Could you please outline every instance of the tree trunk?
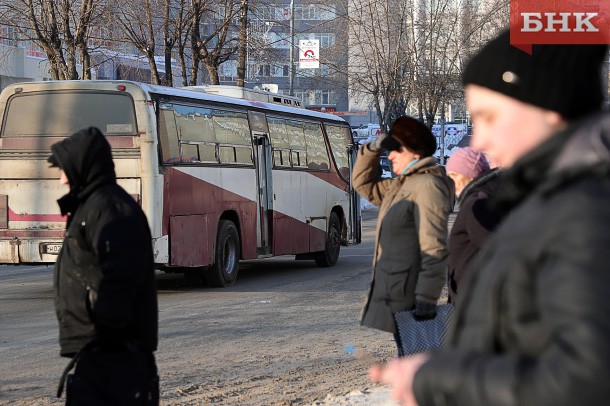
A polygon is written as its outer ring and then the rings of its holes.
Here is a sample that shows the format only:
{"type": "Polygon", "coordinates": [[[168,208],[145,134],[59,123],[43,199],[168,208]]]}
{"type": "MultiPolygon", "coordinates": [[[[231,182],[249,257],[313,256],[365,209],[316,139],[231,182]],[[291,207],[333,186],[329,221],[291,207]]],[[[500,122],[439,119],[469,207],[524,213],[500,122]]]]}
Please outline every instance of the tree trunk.
{"type": "Polygon", "coordinates": [[[212,85],[218,85],[219,83],[219,69],[216,63],[206,63],[205,65],[208,72],[209,78],[209,84],[212,85]]]}
{"type": "Polygon", "coordinates": [[[60,78],[59,70],[56,63],[54,62],[49,51],[45,51],[47,52],[47,59],[49,63],[49,72],[52,80],[59,80],[60,78]]]}
{"type": "Polygon", "coordinates": [[[199,59],[198,55],[193,48],[192,59],[191,72],[189,85],[192,86],[196,86],[197,84],[199,65],[199,59]]]}
{"type": "Polygon", "coordinates": [[[149,63],[151,74],[151,83],[157,85],[161,84],[160,83],[160,79],[156,63],[155,58],[154,52],[147,52],[147,59],[149,63]]]}
{"type": "Polygon", "coordinates": [[[246,67],[247,39],[248,8],[248,0],[242,0],[241,12],[240,17],[240,29],[238,51],[237,81],[237,86],[244,87],[245,83],[246,67]]]}
{"type": "Polygon", "coordinates": [[[76,56],[76,51],[73,44],[66,50],[67,55],[66,74],[66,80],[78,80],[79,78],[77,69],[76,56]]]}
{"type": "Polygon", "coordinates": [[[201,12],[199,8],[199,3],[195,2],[192,16],[191,39],[191,51],[192,61],[191,70],[190,81],[189,85],[193,86],[197,85],[198,72],[199,68],[200,56],[200,51],[201,47],[199,33],[200,35],[200,30],[201,12]]]}
{"type": "Polygon", "coordinates": [[[181,69],[182,81],[182,86],[184,86],[188,85],[188,78],[186,62],[184,54],[184,45],[181,43],[179,43],[178,48],[178,57],[181,69]]]}
{"type": "Polygon", "coordinates": [[[82,79],[87,80],[91,80],[92,78],[91,66],[90,57],[89,53],[88,48],[85,43],[84,47],[82,44],[79,48],[79,53],[81,58],[82,68],[82,79]]]}
{"type": "Polygon", "coordinates": [[[172,56],[172,51],[174,44],[174,39],[173,34],[170,34],[169,26],[170,22],[170,10],[171,2],[170,0],[166,0],[164,8],[164,15],[163,32],[165,71],[165,76],[164,85],[172,87],[173,85],[173,75],[171,62],[172,56]]]}
{"type": "Polygon", "coordinates": [[[171,46],[166,43],[165,50],[165,79],[164,84],[167,86],[173,87],[173,80],[172,63],[171,65],[172,59],[172,46],[171,46]]]}

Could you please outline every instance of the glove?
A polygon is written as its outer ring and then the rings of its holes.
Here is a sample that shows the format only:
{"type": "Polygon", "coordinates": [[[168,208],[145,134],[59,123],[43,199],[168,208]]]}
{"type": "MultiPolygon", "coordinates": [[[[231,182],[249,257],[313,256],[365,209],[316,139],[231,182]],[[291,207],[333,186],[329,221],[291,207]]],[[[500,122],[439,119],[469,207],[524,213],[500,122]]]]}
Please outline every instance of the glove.
{"type": "Polygon", "coordinates": [[[434,319],[436,315],[436,309],[437,307],[435,303],[429,303],[421,301],[416,301],[415,307],[412,312],[414,319],[420,321],[434,319]]]}
{"type": "Polygon", "coordinates": [[[372,152],[380,152],[383,148],[381,144],[388,135],[384,133],[382,133],[373,141],[367,144],[367,148],[372,152]]]}
{"type": "Polygon", "coordinates": [[[402,147],[401,143],[395,138],[387,134],[382,134],[375,140],[367,144],[367,148],[372,152],[379,152],[383,149],[390,151],[401,151],[402,147]]]}

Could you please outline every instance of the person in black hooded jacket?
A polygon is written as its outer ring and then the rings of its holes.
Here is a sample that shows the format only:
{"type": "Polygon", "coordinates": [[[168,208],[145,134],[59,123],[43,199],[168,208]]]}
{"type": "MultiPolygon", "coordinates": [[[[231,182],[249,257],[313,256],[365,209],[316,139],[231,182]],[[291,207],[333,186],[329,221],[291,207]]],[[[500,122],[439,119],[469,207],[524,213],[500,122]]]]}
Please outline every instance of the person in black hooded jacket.
{"type": "MultiPolygon", "coordinates": [[[[51,146],[52,154],[48,160],[52,165],[60,168],[60,182],[69,185],[70,191],[58,201],[62,215],[68,216],[64,241],[55,265],[54,276],[55,307],[59,325],[60,354],[66,357],[80,356],[76,370],[100,369],[99,365],[88,368],[84,364],[93,358],[81,356],[82,350],[116,354],[137,351],[147,354],[146,370],[136,373],[156,377],[156,368],[152,353],[157,350],[158,334],[158,315],[151,236],[146,216],[133,198],[117,184],[110,145],[99,129],[90,126],[51,146]]],[[[103,366],[112,375],[113,364],[103,366]]],[[[103,383],[97,390],[105,391],[103,383]]]]}
{"type": "Polygon", "coordinates": [[[489,43],[468,63],[463,77],[468,105],[474,124],[472,147],[484,151],[504,169],[494,201],[495,206],[507,215],[474,260],[463,284],[445,347],[439,351],[391,361],[388,366],[371,368],[371,378],[394,386],[394,396],[407,405],[466,406],[537,406],[606,405],[610,396],[610,316],[610,296],[607,289],[610,284],[610,114],[599,112],[602,100],[601,67],[609,52],[604,45],[533,45],[531,55],[512,47],[508,31],[489,43]]]}

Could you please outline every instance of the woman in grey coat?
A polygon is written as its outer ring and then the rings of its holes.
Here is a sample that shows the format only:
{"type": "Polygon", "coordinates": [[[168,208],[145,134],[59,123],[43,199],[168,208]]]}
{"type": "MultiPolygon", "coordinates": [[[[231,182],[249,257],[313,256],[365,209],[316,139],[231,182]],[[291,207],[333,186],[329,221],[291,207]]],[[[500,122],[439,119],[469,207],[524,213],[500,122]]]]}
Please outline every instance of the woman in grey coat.
{"type": "MultiPolygon", "coordinates": [[[[397,339],[393,313],[414,309],[414,315],[420,319],[434,318],[436,312],[436,304],[445,283],[445,268],[448,255],[447,246],[447,222],[453,199],[453,183],[446,175],[444,169],[437,165],[432,155],[436,149],[436,141],[429,129],[417,120],[404,116],[395,121],[388,136],[382,137],[360,149],[353,172],[354,186],[358,193],[374,204],[380,206],[378,217],[373,265],[373,277],[361,321],[362,325],[393,333],[397,339]],[[389,151],[388,158],[392,163],[392,170],[398,176],[393,179],[379,179],[380,152],[382,148],[389,151]]],[[[396,339],[400,354],[400,341],[396,339]]]]}

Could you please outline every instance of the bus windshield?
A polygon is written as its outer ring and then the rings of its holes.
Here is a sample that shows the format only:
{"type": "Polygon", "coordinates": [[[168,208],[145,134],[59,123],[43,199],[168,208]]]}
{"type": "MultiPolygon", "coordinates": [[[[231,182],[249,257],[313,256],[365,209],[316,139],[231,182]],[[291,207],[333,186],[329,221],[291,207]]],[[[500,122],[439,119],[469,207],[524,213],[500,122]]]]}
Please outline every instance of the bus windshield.
{"type": "Polygon", "coordinates": [[[68,136],[86,127],[96,126],[106,135],[135,135],[137,131],[133,99],[127,93],[111,92],[100,93],[77,91],[64,91],[60,92],[39,92],[14,95],[8,100],[1,137],[68,136]]]}

